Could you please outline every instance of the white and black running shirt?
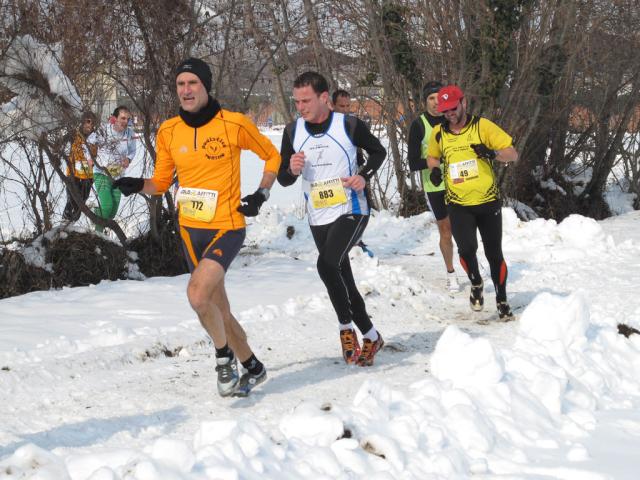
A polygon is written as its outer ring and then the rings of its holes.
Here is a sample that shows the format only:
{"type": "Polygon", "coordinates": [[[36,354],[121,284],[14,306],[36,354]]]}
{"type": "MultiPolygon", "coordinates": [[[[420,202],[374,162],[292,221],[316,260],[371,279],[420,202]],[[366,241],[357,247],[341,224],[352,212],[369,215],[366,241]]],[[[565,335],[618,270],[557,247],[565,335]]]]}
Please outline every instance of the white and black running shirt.
{"type": "Polygon", "coordinates": [[[290,185],[298,179],[288,171],[291,154],[301,151],[305,153],[305,166],[302,172],[303,189],[307,202],[307,211],[310,225],[323,225],[334,222],[338,217],[347,214],[369,215],[369,208],[364,191],[359,192],[345,187],[346,203],[316,209],[309,197],[312,183],[351,176],[358,173],[357,156],[358,147],[363,148],[369,155],[367,162],[360,169],[360,173],[367,181],[381,165],[386,155],[386,151],[377,138],[373,136],[364,122],[350,115],[332,112],[327,120],[320,124],[311,124],[300,118],[286,128],[283,137],[281,151],[282,161],[278,177],[279,183],[284,186],[290,185]]]}

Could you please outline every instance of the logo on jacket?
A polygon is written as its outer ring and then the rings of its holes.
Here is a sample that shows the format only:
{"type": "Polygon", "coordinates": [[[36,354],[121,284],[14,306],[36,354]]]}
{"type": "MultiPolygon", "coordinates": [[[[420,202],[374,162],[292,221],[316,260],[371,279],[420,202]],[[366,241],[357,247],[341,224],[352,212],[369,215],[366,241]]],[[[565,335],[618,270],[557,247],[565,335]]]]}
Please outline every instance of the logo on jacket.
{"type": "Polygon", "coordinates": [[[203,149],[205,153],[205,157],[210,160],[218,160],[224,156],[224,151],[227,147],[223,140],[219,137],[208,137],[202,145],[202,149],[203,149]]]}

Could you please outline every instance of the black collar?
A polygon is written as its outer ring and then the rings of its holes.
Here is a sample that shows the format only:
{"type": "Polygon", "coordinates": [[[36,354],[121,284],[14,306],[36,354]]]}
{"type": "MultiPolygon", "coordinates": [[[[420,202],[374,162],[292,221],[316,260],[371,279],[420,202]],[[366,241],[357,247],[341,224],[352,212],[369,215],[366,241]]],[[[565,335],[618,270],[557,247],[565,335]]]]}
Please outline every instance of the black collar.
{"type": "Polygon", "coordinates": [[[183,121],[189,126],[193,128],[198,128],[207,124],[210,120],[214,118],[221,109],[220,103],[209,95],[207,105],[200,110],[194,113],[185,111],[180,107],[179,114],[183,121]]]}
{"type": "Polygon", "coordinates": [[[308,132],[313,135],[317,135],[324,134],[328,130],[333,118],[333,111],[330,111],[327,119],[320,123],[315,123],[305,122],[305,126],[308,132]]]}

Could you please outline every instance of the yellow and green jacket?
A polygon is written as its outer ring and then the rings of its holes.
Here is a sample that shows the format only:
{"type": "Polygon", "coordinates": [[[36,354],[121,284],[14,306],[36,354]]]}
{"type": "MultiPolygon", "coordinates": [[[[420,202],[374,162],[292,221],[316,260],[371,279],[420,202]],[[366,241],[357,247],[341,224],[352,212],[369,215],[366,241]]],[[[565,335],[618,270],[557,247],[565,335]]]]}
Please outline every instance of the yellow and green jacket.
{"type": "Polygon", "coordinates": [[[481,143],[494,150],[500,150],[512,146],[512,138],[498,126],[487,119],[475,116],[471,116],[464,128],[458,133],[450,132],[445,124],[437,125],[433,128],[428,145],[428,156],[440,159],[446,191],[445,196],[446,203],[452,203],[465,206],[478,205],[490,202],[499,198],[499,190],[493,168],[492,162],[478,158],[470,145],[481,143]]]}

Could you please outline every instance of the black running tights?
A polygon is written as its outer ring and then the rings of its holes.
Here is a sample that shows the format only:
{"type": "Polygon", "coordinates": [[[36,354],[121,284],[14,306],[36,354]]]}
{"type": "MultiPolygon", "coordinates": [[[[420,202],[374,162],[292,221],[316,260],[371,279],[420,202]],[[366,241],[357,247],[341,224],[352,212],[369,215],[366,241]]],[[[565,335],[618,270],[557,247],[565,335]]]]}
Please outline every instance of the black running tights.
{"type": "Polygon", "coordinates": [[[496,302],[506,301],[507,266],[503,256],[501,244],[502,238],[501,202],[497,200],[489,203],[473,206],[463,206],[449,203],[448,208],[453,236],[456,242],[461,263],[473,285],[479,285],[482,279],[480,273],[476,253],[478,248],[477,231],[479,231],[483,243],[485,255],[489,264],[493,283],[496,291],[496,302]]]}
{"type": "Polygon", "coordinates": [[[366,215],[347,214],[340,217],[330,224],[311,226],[311,231],[319,253],[317,264],[318,273],[326,288],[339,322],[345,324],[353,321],[360,331],[364,334],[372,328],[372,324],[366,311],[365,302],[357,289],[351,268],[348,252],[360,239],[370,218],[366,215]]]}

